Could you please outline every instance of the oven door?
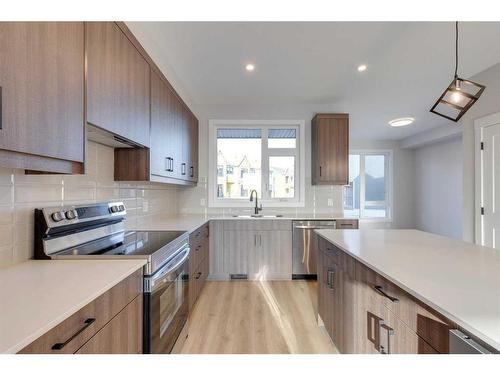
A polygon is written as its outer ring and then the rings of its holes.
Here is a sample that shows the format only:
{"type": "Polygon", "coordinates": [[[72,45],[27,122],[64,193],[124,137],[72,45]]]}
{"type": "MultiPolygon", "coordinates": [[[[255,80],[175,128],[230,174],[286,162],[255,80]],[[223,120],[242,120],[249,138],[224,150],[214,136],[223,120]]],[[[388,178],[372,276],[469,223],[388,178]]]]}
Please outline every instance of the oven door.
{"type": "Polygon", "coordinates": [[[150,291],[145,293],[145,300],[144,353],[165,354],[170,353],[179,335],[187,321],[188,313],[189,280],[188,259],[190,247],[186,246],[170,261],[161,269],[157,271],[154,275],[150,277],[149,287],[150,291]]]}

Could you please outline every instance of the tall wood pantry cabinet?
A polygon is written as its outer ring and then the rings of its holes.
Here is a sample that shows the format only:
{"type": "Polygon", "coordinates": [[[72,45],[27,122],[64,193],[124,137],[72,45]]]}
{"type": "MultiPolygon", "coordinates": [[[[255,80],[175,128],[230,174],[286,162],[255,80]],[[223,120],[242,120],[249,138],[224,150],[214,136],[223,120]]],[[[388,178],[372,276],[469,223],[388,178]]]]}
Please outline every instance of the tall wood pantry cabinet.
{"type": "Polygon", "coordinates": [[[347,185],[349,182],[348,174],[349,144],[349,114],[316,114],[312,120],[311,137],[311,153],[312,167],[311,172],[313,185],[347,185]]]}

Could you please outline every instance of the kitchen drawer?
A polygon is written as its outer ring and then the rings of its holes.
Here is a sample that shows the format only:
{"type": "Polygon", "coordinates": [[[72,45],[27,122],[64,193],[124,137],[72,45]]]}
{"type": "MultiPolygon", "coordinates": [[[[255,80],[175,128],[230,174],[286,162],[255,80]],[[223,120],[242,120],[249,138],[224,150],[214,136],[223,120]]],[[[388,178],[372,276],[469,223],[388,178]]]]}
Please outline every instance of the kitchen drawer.
{"type": "Polygon", "coordinates": [[[190,273],[189,296],[189,301],[190,311],[192,310],[205,284],[205,282],[208,276],[209,270],[209,261],[207,256],[199,265],[199,267],[194,271],[190,273]]]}
{"type": "Polygon", "coordinates": [[[359,229],[359,221],[356,219],[337,219],[336,222],[336,229],[359,229]]]}
{"type": "Polygon", "coordinates": [[[209,237],[209,227],[208,223],[203,225],[194,231],[190,234],[190,244],[197,244],[201,242],[205,239],[209,237]]]}
{"type": "Polygon", "coordinates": [[[356,262],[355,259],[350,256],[343,251],[320,236],[317,236],[318,250],[324,252],[330,256],[334,262],[344,270],[348,276],[354,278],[355,274],[355,266],[356,262]]]}
{"type": "Polygon", "coordinates": [[[209,228],[208,224],[206,224],[194,231],[190,236],[190,257],[189,264],[190,270],[197,270],[204,259],[208,258],[209,250],[209,228]]]}
{"type": "Polygon", "coordinates": [[[142,330],[143,302],[142,295],[139,295],[130,303],[103,328],[78,350],[76,354],[142,354],[142,330]]]}
{"type": "Polygon", "coordinates": [[[358,279],[362,281],[371,292],[373,298],[377,300],[385,306],[400,320],[414,332],[436,350],[441,353],[446,353],[449,351],[448,346],[448,332],[451,327],[447,322],[403,290],[359,262],[356,262],[356,275],[358,279]]]}
{"type": "Polygon", "coordinates": [[[141,293],[142,285],[142,270],[139,270],[82,308],[71,316],[20,351],[21,354],[67,354],[74,353],[81,347],[126,306],[132,301],[141,293]],[[55,344],[60,344],[58,348],[54,348],[55,344]]]}
{"type": "Polygon", "coordinates": [[[255,231],[292,231],[292,221],[284,219],[278,219],[274,220],[270,219],[257,218],[255,219],[244,219],[240,220],[236,219],[232,220],[225,220],[223,225],[224,231],[246,231],[250,230],[255,231]]]}

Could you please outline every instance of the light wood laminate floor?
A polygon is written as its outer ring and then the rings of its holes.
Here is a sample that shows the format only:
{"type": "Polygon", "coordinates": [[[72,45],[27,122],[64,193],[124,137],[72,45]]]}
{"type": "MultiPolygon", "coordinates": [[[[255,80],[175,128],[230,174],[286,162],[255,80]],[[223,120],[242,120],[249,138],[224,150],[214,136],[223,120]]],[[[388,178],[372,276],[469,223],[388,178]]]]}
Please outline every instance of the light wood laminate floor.
{"type": "Polygon", "coordinates": [[[208,281],[190,317],[188,337],[182,348],[182,353],[198,354],[205,353],[218,353],[222,354],[239,353],[257,353],[261,354],[274,353],[290,354],[311,353],[337,353],[324,327],[319,327],[317,323],[317,300],[316,281],[208,281]]]}

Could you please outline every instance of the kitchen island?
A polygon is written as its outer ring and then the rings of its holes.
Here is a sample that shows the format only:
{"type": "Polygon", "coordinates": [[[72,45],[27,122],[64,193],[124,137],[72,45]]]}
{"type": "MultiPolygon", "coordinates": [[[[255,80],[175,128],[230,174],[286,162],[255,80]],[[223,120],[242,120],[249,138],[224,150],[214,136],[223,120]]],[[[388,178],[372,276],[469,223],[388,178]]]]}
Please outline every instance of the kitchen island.
{"type": "MultiPolygon", "coordinates": [[[[392,350],[396,353],[397,333],[387,322],[392,321],[394,326],[403,323],[402,329],[410,328],[404,344],[415,342],[415,346],[408,345],[400,352],[422,352],[423,347],[432,352],[448,352],[449,344],[447,334],[450,329],[459,329],[477,340],[490,351],[496,352],[500,351],[500,251],[416,230],[317,230],[319,247],[323,251],[320,261],[325,273],[326,290],[336,282],[335,290],[342,295],[336,298],[344,304],[365,305],[364,308],[346,306],[343,311],[344,321],[331,328],[333,339],[339,335],[338,346],[344,346],[346,352],[370,352],[371,348],[377,352],[386,351],[392,340],[392,350]],[[374,326],[381,326],[380,330],[374,329],[374,336],[367,339],[372,343],[363,343],[366,332],[361,332],[358,337],[350,337],[349,330],[356,331],[358,320],[364,320],[370,330],[370,316],[374,319],[374,326]],[[350,314],[355,317],[348,320],[350,314]]],[[[320,299],[330,298],[327,291],[325,295],[320,293],[320,299]]],[[[326,311],[322,319],[327,321],[330,314],[326,311]]]]}

